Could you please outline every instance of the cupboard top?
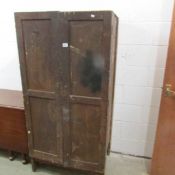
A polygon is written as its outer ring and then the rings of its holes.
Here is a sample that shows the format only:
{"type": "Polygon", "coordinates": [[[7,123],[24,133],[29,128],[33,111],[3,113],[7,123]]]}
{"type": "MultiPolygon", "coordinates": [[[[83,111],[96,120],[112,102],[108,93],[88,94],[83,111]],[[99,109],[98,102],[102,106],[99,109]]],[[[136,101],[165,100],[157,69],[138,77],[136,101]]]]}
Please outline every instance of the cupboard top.
{"type": "Polygon", "coordinates": [[[23,100],[23,96],[21,91],[11,90],[0,89],[0,106],[7,107],[18,108],[23,109],[24,107],[23,100]]]}
{"type": "Polygon", "coordinates": [[[34,12],[15,12],[15,17],[18,18],[23,19],[30,18],[38,16],[39,18],[43,17],[47,17],[49,15],[53,15],[53,16],[58,14],[62,14],[66,16],[70,16],[69,15],[78,17],[79,16],[83,17],[84,16],[89,16],[89,14],[91,18],[95,18],[97,15],[97,19],[99,17],[103,18],[103,15],[112,15],[116,17],[117,18],[118,18],[114,12],[109,10],[105,10],[101,11],[64,11],[66,12],[58,11],[50,11],[34,12]]]}

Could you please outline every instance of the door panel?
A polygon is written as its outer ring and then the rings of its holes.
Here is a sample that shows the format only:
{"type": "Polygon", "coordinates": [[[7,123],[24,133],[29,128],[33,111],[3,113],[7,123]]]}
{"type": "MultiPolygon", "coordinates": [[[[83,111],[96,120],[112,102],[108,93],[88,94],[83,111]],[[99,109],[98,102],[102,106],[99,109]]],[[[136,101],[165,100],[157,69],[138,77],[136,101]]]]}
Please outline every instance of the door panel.
{"type": "Polygon", "coordinates": [[[69,23],[70,29],[70,51],[71,73],[71,78],[72,94],[76,95],[91,96],[100,96],[101,92],[104,70],[104,58],[102,55],[102,48],[101,46],[103,34],[103,21],[72,21],[69,23]]]}
{"type": "Polygon", "coordinates": [[[100,140],[100,135],[99,135],[101,119],[100,107],[98,106],[83,104],[79,103],[81,104],[72,104],[71,107],[71,133],[72,145],[71,156],[71,160],[78,161],[84,161],[89,162],[98,163],[100,158],[100,148],[99,144],[100,140]]]}
{"type": "Polygon", "coordinates": [[[58,104],[58,94],[59,90],[57,84],[58,79],[57,78],[59,73],[58,66],[58,57],[55,57],[56,53],[55,45],[57,33],[56,32],[57,14],[53,12],[53,13],[42,12],[44,13],[16,13],[16,20],[18,41],[19,53],[20,59],[23,84],[23,90],[24,94],[28,133],[29,143],[30,156],[37,159],[62,164],[63,160],[62,159],[62,125],[61,121],[60,107],[58,104]]]}
{"type": "Polygon", "coordinates": [[[33,133],[33,146],[34,150],[37,150],[53,154],[57,154],[57,144],[56,127],[57,123],[55,108],[56,110],[56,106],[55,101],[46,99],[36,98],[31,97],[30,100],[30,104],[31,104],[30,108],[31,112],[32,128],[31,132],[33,133]],[[48,138],[50,139],[45,139],[48,138]]]}
{"type": "Polygon", "coordinates": [[[54,62],[52,61],[51,54],[51,38],[51,20],[47,19],[43,19],[41,20],[29,20],[23,21],[22,25],[23,27],[23,33],[25,50],[26,58],[25,56],[26,67],[28,82],[28,88],[31,89],[38,90],[53,91],[54,89],[55,84],[54,80],[55,80],[54,76],[53,67],[54,62]]]}

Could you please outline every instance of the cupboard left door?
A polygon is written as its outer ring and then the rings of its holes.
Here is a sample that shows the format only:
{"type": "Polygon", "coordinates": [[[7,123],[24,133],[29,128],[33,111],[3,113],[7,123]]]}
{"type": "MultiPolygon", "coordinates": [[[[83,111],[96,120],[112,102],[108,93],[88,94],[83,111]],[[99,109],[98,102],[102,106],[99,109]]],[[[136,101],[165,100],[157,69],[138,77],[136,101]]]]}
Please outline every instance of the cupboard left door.
{"type": "Polygon", "coordinates": [[[39,13],[16,13],[15,15],[18,46],[21,72],[25,106],[27,126],[29,143],[29,153],[32,158],[49,162],[57,164],[62,164],[62,127],[61,129],[62,123],[60,112],[59,97],[58,93],[59,91],[59,87],[57,81],[57,77],[59,73],[58,67],[58,60],[56,50],[56,45],[57,31],[56,33],[57,13],[55,12],[41,12],[39,13]]]}

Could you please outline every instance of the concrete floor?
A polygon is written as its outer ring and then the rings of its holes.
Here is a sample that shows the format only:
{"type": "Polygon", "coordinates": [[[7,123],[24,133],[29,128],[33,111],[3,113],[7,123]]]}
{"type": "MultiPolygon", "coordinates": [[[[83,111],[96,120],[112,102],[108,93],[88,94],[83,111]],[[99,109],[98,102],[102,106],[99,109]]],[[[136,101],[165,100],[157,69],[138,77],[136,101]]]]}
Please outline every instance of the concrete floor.
{"type": "MultiPolygon", "coordinates": [[[[107,162],[106,171],[105,175],[148,175],[150,160],[146,159],[132,157],[130,156],[126,156],[118,154],[111,153],[107,158],[107,162]]],[[[43,165],[38,167],[36,172],[34,173],[33,173],[31,168],[31,164],[23,165],[21,161],[20,157],[13,161],[12,162],[8,160],[8,156],[6,152],[2,151],[0,151],[0,175],[83,175],[85,174],[69,171],[71,170],[64,170],[59,168],[43,165]]]]}

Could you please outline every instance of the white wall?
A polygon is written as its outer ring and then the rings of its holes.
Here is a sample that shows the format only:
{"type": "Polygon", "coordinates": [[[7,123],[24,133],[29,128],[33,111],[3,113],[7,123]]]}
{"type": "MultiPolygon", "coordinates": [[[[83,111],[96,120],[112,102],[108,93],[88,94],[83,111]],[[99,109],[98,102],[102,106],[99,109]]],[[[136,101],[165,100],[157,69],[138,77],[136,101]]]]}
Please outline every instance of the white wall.
{"type": "Polygon", "coordinates": [[[27,0],[5,0],[0,7],[0,46],[1,50],[0,59],[0,88],[13,89],[21,89],[21,84],[18,58],[16,42],[15,27],[13,13],[16,11],[46,11],[53,10],[57,11],[82,10],[113,10],[118,16],[120,20],[119,28],[118,53],[116,84],[116,90],[114,112],[113,132],[112,141],[112,151],[144,156],[151,156],[155,133],[156,124],[158,115],[162,84],[165,65],[170,28],[173,5],[173,0],[89,0],[63,0],[65,1],[57,0],[27,0]]]}

